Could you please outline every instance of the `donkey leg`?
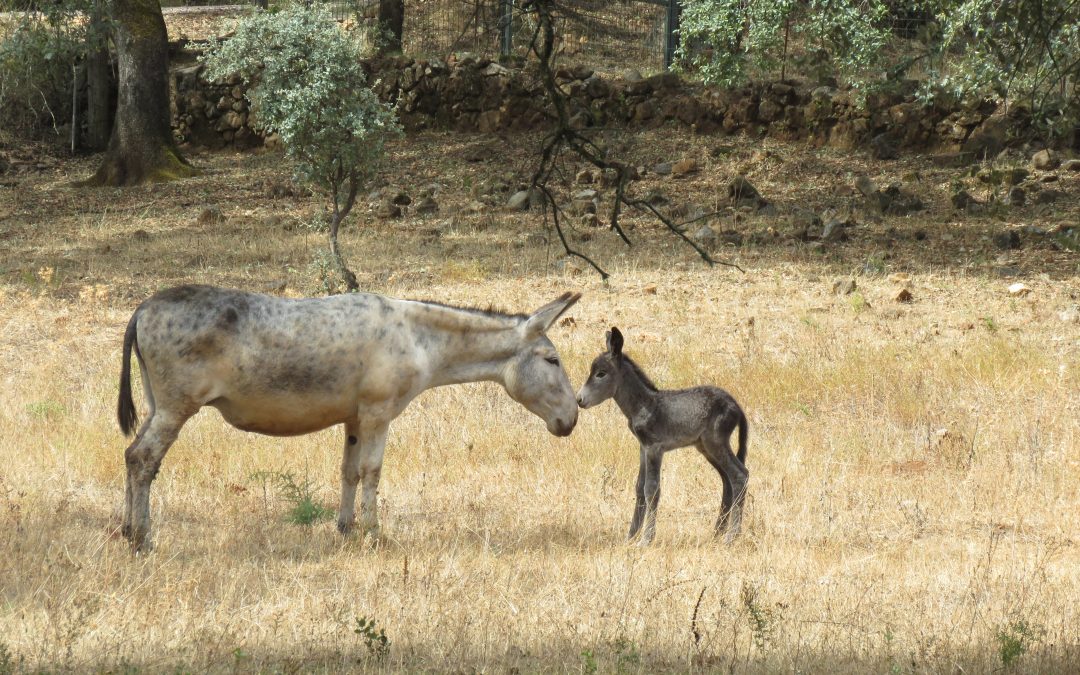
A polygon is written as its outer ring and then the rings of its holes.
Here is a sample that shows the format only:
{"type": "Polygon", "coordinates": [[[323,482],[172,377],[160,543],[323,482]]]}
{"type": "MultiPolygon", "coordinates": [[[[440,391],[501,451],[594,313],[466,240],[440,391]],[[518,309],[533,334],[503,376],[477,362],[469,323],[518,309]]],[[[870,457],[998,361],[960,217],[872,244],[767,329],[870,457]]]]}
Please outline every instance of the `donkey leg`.
{"type": "Polygon", "coordinates": [[[695,445],[710,464],[718,473],[722,482],[722,507],[714,525],[714,531],[718,535],[727,528],[733,499],[733,495],[731,482],[724,470],[717,460],[712,457],[709,450],[703,442],[700,441],[695,445]]]}
{"type": "MultiPolygon", "coordinates": [[[[122,536],[126,539],[131,540],[133,533],[133,515],[134,473],[128,464],[125,480],[125,495],[123,517],[121,529],[122,536]]],[[[126,458],[134,452],[133,448],[142,440],[148,429],[153,418],[152,412],[141,425],[134,439],[125,452],[126,458]]]]}
{"type": "Polygon", "coordinates": [[[357,419],[345,423],[345,439],[341,472],[341,497],[337,527],[341,534],[348,534],[354,523],[355,498],[358,484],[361,476],[359,467],[361,454],[360,437],[360,427],[357,419]]]}
{"type": "Polygon", "coordinates": [[[175,440],[182,426],[191,414],[179,414],[163,409],[158,409],[146,425],[145,429],[128,448],[125,453],[130,509],[126,517],[127,537],[135,551],[149,550],[150,518],[149,497],[151,484],[159,470],[162,459],[175,440]]]}
{"type": "Polygon", "coordinates": [[[729,543],[738,535],[741,529],[742,513],[749,473],[747,469],[731,450],[729,439],[721,433],[711,433],[705,444],[711,459],[715,461],[719,471],[726,477],[727,483],[725,490],[731,497],[724,500],[729,512],[730,527],[724,540],[729,543]]]}
{"type": "Polygon", "coordinates": [[[650,448],[646,453],[646,466],[647,470],[644,487],[645,503],[644,529],[639,545],[646,546],[651,544],[655,536],[655,528],[656,516],[660,495],[660,473],[663,455],[663,451],[657,448],[650,448]]]}
{"type": "Polygon", "coordinates": [[[646,452],[643,446],[640,451],[640,458],[639,471],[636,482],[635,489],[635,505],[628,536],[628,539],[633,539],[639,532],[643,523],[646,509],[645,494],[645,481],[647,473],[646,452]]]}
{"type": "Polygon", "coordinates": [[[377,493],[389,424],[381,423],[377,426],[365,427],[362,432],[360,457],[358,466],[362,490],[359,522],[362,532],[371,534],[377,538],[379,533],[377,506],[377,493]]]}

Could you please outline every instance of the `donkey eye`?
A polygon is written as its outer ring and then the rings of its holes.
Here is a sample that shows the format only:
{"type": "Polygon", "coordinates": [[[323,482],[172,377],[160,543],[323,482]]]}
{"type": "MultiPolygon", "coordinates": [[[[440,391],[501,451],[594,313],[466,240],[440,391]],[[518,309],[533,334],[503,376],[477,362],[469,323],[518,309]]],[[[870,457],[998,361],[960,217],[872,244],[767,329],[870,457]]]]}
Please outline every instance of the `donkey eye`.
{"type": "Polygon", "coordinates": [[[553,365],[558,365],[559,363],[559,358],[556,356],[550,356],[545,358],[545,361],[553,365]]]}
{"type": "Polygon", "coordinates": [[[601,379],[605,377],[607,373],[604,371],[598,371],[595,375],[596,379],[601,379]]]}

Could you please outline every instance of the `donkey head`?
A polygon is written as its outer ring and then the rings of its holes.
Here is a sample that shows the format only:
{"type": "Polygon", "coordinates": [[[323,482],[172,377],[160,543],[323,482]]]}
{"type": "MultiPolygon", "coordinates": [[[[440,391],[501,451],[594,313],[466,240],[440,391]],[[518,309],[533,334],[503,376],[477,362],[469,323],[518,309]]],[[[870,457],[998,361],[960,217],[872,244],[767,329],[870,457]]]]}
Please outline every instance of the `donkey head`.
{"type": "Polygon", "coordinates": [[[599,404],[614,396],[621,382],[622,372],[619,366],[624,341],[621,333],[615,326],[606,334],[607,350],[595,358],[591,366],[589,377],[577,395],[578,405],[582,408],[588,408],[599,404]]]}
{"type": "Polygon", "coordinates": [[[574,392],[554,346],[544,332],[581,297],[579,293],[567,293],[538,310],[521,323],[519,329],[521,336],[520,347],[510,360],[504,373],[504,386],[511,397],[543,420],[552,434],[559,436],[568,436],[576,425],[578,414],[574,392]]]}

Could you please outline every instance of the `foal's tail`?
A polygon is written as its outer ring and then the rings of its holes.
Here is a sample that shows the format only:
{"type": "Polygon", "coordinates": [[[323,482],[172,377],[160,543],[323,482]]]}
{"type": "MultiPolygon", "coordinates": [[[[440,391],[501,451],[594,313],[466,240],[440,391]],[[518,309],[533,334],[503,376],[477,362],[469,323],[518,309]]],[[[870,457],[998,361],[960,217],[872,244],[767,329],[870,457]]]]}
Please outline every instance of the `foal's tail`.
{"type": "Polygon", "coordinates": [[[739,449],[737,453],[738,459],[745,465],[748,448],[748,422],[745,414],[740,408],[738,423],[739,449]]]}
{"type": "Polygon", "coordinates": [[[122,368],[120,376],[117,409],[117,416],[120,428],[125,436],[130,436],[139,422],[131,391],[131,355],[133,347],[137,350],[137,343],[136,326],[139,313],[137,310],[132,316],[126,328],[123,345],[122,368]]]}

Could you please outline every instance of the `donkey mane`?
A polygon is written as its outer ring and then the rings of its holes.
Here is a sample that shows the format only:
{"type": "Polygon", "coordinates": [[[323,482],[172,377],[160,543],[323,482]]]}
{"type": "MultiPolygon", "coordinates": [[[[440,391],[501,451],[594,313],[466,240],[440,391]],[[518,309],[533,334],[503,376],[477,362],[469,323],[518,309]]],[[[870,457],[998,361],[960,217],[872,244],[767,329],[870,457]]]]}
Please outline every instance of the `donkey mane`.
{"type": "Polygon", "coordinates": [[[499,319],[508,319],[521,320],[529,318],[529,314],[515,313],[510,313],[498,310],[490,305],[486,308],[468,307],[464,307],[441,302],[428,300],[415,300],[415,302],[426,305],[447,309],[465,312],[481,316],[499,319]]]}
{"type": "Polygon", "coordinates": [[[646,388],[652,391],[660,391],[655,384],[637,363],[633,361],[630,357],[624,354],[619,354],[621,363],[625,364],[631,371],[641,382],[646,388]]]}

